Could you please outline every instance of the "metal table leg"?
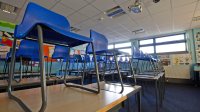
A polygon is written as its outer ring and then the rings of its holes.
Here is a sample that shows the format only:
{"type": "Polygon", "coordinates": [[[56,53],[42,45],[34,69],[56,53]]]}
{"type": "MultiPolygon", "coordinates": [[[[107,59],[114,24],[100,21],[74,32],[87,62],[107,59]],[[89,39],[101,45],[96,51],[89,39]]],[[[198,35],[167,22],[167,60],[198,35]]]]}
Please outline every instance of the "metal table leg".
{"type": "Polygon", "coordinates": [[[137,94],[137,102],[138,108],[138,112],[139,112],[143,111],[140,109],[142,109],[141,102],[141,89],[137,94]]]}
{"type": "Polygon", "coordinates": [[[159,112],[159,96],[158,98],[159,94],[158,85],[158,80],[155,80],[155,89],[156,103],[156,112],[159,112]]]}

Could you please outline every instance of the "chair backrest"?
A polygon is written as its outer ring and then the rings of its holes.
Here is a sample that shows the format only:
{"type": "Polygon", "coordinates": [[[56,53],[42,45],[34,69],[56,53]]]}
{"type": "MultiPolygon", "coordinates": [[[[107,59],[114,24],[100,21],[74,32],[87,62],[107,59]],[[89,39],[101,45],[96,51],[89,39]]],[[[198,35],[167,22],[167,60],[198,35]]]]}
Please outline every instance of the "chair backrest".
{"type": "MultiPolygon", "coordinates": [[[[100,51],[109,49],[108,48],[108,42],[107,38],[103,35],[95,31],[91,30],[90,31],[90,38],[94,40],[93,41],[95,51],[100,51]]],[[[91,52],[92,52],[92,46],[93,45],[89,44],[88,45],[86,48],[86,53],[91,52]]]]}
{"type": "Polygon", "coordinates": [[[70,31],[70,25],[67,19],[63,16],[53,12],[43,7],[32,2],[31,2],[29,3],[28,3],[23,19],[21,23],[22,24],[17,25],[15,28],[14,36],[17,38],[25,38],[28,34],[37,24],[41,24],[55,29],[60,29],[68,31],[70,31]]]}
{"type": "Polygon", "coordinates": [[[20,43],[19,48],[16,52],[16,56],[21,56],[27,58],[39,58],[39,46],[37,42],[36,41],[28,40],[22,40],[20,43]]]}
{"type": "Polygon", "coordinates": [[[87,62],[91,62],[90,56],[88,55],[84,55],[84,61],[87,62]]]}
{"type": "Polygon", "coordinates": [[[52,59],[65,59],[69,57],[69,48],[65,46],[56,45],[54,49],[54,51],[52,55],[52,59]]]}
{"type": "Polygon", "coordinates": [[[134,46],[133,45],[133,49],[132,53],[133,51],[132,56],[134,59],[138,59],[141,58],[141,54],[139,53],[141,53],[139,49],[134,46]]]}
{"type": "Polygon", "coordinates": [[[74,56],[73,54],[73,58],[77,61],[75,62],[83,62],[83,59],[81,55],[77,54],[76,54],[74,56]]]}

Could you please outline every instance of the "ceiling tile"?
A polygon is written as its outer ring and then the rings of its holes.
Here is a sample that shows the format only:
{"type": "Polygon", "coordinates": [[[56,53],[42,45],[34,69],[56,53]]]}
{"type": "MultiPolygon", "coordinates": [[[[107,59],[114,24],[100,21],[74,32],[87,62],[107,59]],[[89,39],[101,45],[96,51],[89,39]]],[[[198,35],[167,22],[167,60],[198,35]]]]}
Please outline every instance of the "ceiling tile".
{"type": "Polygon", "coordinates": [[[91,4],[93,5],[100,10],[104,12],[105,11],[114,7],[118,5],[112,0],[96,0],[96,1],[91,4]]]}
{"type": "Polygon", "coordinates": [[[172,24],[172,15],[170,10],[163,12],[152,15],[153,20],[157,23],[160,24],[172,24]]]}
{"type": "Polygon", "coordinates": [[[77,12],[73,14],[68,17],[69,20],[71,25],[79,24],[81,22],[87,19],[87,16],[81,14],[77,12]]]}
{"type": "Polygon", "coordinates": [[[52,9],[52,11],[56,12],[64,16],[66,16],[66,17],[74,12],[74,10],[70,8],[65,6],[64,4],[60,3],[56,4],[52,9]]]}
{"type": "Polygon", "coordinates": [[[16,15],[14,14],[12,14],[6,13],[1,10],[0,11],[0,20],[6,21],[9,22],[14,23],[15,17],[16,19],[16,15]]]}
{"type": "Polygon", "coordinates": [[[89,28],[90,30],[93,26],[97,25],[96,24],[93,20],[89,19],[85,21],[84,21],[79,24],[75,25],[78,27],[82,30],[87,29],[89,28]]]}
{"type": "Polygon", "coordinates": [[[82,8],[88,4],[86,1],[82,0],[61,0],[60,2],[62,3],[66,6],[71,8],[75,10],[78,10],[82,8]]]}
{"type": "Polygon", "coordinates": [[[144,17],[146,18],[135,19],[135,20],[138,24],[140,26],[148,26],[153,24],[151,23],[154,23],[153,19],[149,16],[144,17]]]}
{"type": "Polygon", "coordinates": [[[170,0],[161,0],[161,1],[157,3],[153,3],[152,5],[148,6],[145,5],[152,15],[153,14],[154,14],[166,11],[171,9],[171,7],[170,0]]]}
{"type": "Polygon", "coordinates": [[[184,15],[186,13],[194,13],[196,4],[196,2],[191,4],[190,4],[182,6],[183,7],[174,8],[173,10],[173,14],[176,15],[184,15]]]}
{"type": "Polygon", "coordinates": [[[199,16],[200,16],[200,10],[196,10],[194,16],[194,17],[199,16]]]}
{"type": "Polygon", "coordinates": [[[84,0],[90,3],[96,1],[94,0],[84,0]]]}
{"type": "Polygon", "coordinates": [[[80,13],[89,17],[92,17],[101,13],[101,11],[100,11],[91,5],[87,5],[87,6],[83,8],[79,11],[80,13]]]}
{"type": "Polygon", "coordinates": [[[190,28],[190,21],[189,23],[175,24],[174,25],[174,31],[173,29],[174,32],[187,30],[188,29],[190,28]]]}
{"type": "Polygon", "coordinates": [[[173,8],[178,7],[179,7],[190,4],[199,0],[172,0],[172,6],[173,8]]]}
{"type": "Polygon", "coordinates": [[[179,15],[173,15],[174,19],[173,22],[174,20],[174,24],[178,24],[178,25],[186,23],[190,23],[192,21],[193,13],[192,12],[190,13],[186,13],[183,15],[177,14],[179,15]]]}
{"type": "Polygon", "coordinates": [[[29,0],[30,2],[34,2],[43,6],[44,7],[48,8],[49,9],[53,7],[58,1],[59,3],[59,0],[51,0],[51,2],[48,1],[50,0],[29,0]]]}
{"type": "Polygon", "coordinates": [[[26,0],[0,0],[2,2],[15,6],[19,8],[21,8],[26,0]]]}
{"type": "Polygon", "coordinates": [[[114,0],[117,4],[121,4],[129,0],[114,0]]]}

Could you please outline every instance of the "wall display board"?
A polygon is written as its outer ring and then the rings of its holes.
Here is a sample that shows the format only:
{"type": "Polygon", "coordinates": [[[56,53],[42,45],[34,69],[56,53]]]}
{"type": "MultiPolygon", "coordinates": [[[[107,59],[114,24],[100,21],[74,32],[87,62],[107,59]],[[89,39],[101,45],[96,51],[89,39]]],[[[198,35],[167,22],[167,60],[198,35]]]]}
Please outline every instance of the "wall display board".
{"type": "Polygon", "coordinates": [[[196,60],[197,63],[200,63],[200,30],[199,32],[195,32],[194,40],[195,46],[196,60]]]}

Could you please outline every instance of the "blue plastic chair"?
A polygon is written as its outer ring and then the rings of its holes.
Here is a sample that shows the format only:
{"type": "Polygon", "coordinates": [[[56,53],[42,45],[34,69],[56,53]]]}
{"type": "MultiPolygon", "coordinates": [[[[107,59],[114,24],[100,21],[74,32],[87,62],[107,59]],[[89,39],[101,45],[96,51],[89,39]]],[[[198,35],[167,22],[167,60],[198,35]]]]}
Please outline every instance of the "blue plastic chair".
{"type": "MultiPolygon", "coordinates": [[[[14,80],[19,83],[20,81],[21,83],[23,72],[22,67],[22,63],[23,59],[25,61],[39,61],[39,52],[38,43],[36,41],[28,40],[22,40],[20,43],[19,47],[16,53],[15,57],[20,59],[20,76],[19,80],[16,80],[13,75],[13,80],[14,80]]],[[[26,74],[28,71],[28,65],[26,68],[26,74]]],[[[32,69],[32,64],[31,67],[32,69]]],[[[23,68],[24,70],[24,67],[23,68]]]]}
{"type": "MultiPolygon", "coordinates": [[[[115,61],[117,70],[119,77],[120,82],[122,89],[120,93],[122,93],[124,89],[123,83],[121,75],[119,68],[117,59],[116,54],[115,55],[116,50],[108,50],[108,42],[107,38],[103,35],[93,30],[90,30],[90,37],[93,41],[94,45],[95,44],[94,48],[95,48],[95,52],[98,53],[97,55],[100,54],[106,54],[106,56],[114,56],[115,61]]],[[[93,50],[92,52],[92,48],[91,44],[87,44],[89,45],[86,48],[86,53],[90,53],[94,52],[93,50]]],[[[105,77],[106,68],[106,64],[105,62],[105,66],[103,74],[103,79],[105,82],[104,75],[105,77]]],[[[108,61],[103,61],[106,62],[108,61]]]]}
{"type": "MultiPolygon", "coordinates": [[[[65,46],[56,45],[54,49],[54,51],[51,58],[50,69],[49,73],[48,74],[48,78],[50,78],[51,74],[52,65],[52,61],[53,59],[57,59],[58,60],[59,58],[61,65],[61,69],[60,67],[61,73],[59,70],[59,75],[61,76],[58,77],[57,75],[57,79],[58,78],[62,78],[63,68],[63,63],[65,59],[66,61],[68,57],[69,59],[69,47],[65,46]]],[[[67,61],[66,63],[66,68],[67,66],[67,61]]],[[[65,72],[66,74],[66,71],[65,72]]]]}
{"type": "MultiPolygon", "coordinates": [[[[9,76],[8,90],[8,94],[9,98],[13,99],[26,111],[31,111],[21,100],[13,95],[12,94],[12,87],[11,89],[12,82],[12,78],[14,70],[15,53],[16,49],[16,40],[19,39],[30,39],[37,40],[39,45],[39,53],[40,65],[41,83],[41,87],[42,105],[39,111],[44,111],[46,107],[47,103],[46,83],[46,79],[44,67],[45,67],[44,60],[43,46],[43,42],[53,44],[64,45],[70,47],[72,47],[87,43],[91,43],[93,47],[94,46],[91,38],[89,38],[70,32],[70,25],[67,19],[63,16],[53,12],[45,8],[34,3],[30,2],[27,6],[22,22],[18,25],[16,25],[14,35],[13,47],[11,55],[11,62],[9,76]]],[[[75,87],[87,90],[93,92],[98,93],[100,92],[99,79],[97,65],[98,64],[95,64],[97,79],[98,86],[98,90],[91,89],[78,85],[70,85],[65,82],[67,81],[64,81],[66,86],[75,87]]],[[[93,53],[94,57],[95,57],[95,53],[93,53]]],[[[96,59],[95,58],[95,63],[96,63],[96,59]]]]}

